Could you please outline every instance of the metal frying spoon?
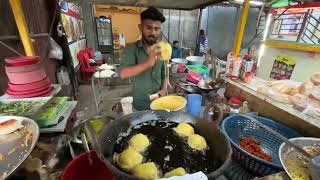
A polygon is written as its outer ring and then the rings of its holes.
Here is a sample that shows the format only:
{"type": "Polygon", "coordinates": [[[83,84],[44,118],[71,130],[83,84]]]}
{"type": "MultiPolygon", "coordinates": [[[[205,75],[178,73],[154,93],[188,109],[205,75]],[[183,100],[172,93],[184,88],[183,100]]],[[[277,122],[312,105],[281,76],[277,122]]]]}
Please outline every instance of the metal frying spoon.
{"type": "Polygon", "coordinates": [[[88,153],[88,159],[91,166],[93,166],[93,159],[92,159],[90,150],[88,144],[86,137],[87,136],[83,133],[81,133],[81,136],[82,142],[84,146],[86,153],[88,153]]]}

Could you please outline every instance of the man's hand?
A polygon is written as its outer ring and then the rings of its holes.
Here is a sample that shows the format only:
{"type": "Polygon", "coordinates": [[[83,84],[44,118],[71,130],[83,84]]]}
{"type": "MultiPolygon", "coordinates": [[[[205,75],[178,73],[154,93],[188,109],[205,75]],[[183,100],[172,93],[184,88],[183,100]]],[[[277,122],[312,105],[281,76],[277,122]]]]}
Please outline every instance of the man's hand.
{"type": "Polygon", "coordinates": [[[155,94],[160,94],[162,96],[160,97],[167,96],[168,95],[168,91],[166,90],[160,90],[155,94]]]}
{"type": "Polygon", "coordinates": [[[162,55],[161,54],[161,50],[159,45],[157,44],[155,44],[151,46],[147,49],[148,54],[148,58],[146,62],[146,63],[148,66],[149,67],[153,67],[156,62],[158,58],[158,56],[162,55]]]}

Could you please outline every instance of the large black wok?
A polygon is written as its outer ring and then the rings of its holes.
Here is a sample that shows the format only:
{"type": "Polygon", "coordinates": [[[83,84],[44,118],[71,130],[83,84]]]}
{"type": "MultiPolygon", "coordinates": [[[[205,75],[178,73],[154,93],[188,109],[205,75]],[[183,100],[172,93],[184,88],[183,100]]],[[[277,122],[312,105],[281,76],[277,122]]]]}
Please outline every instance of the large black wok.
{"type": "MultiPolygon", "coordinates": [[[[216,170],[207,174],[209,179],[214,179],[221,175],[223,171],[228,165],[230,161],[231,153],[231,147],[228,141],[223,133],[217,127],[217,126],[204,120],[190,115],[186,113],[180,112],[152,111],[143,111],[127,115],[115,120],[105,127],[102,132],[99,138],[100,144],[100,149],[102,153],[103,159],[107,166],[118,179],[137,179],[137,178],[117,168],[113,161],[113,156],[117,140],[120,134],[121,133],[125,133],[131,127],[144,122],[152,120],[164,121],[165,119],[169,119],[174,122],[178,123],[185,122],[191,124],[194,128],[196,133],[202,135],[206,140],[209,147],[213,147],[214,151],[213,155],[213,159],[218,165],[216,170]]],[[[217,122],[214,124],[218,124],[217,122]]]]}

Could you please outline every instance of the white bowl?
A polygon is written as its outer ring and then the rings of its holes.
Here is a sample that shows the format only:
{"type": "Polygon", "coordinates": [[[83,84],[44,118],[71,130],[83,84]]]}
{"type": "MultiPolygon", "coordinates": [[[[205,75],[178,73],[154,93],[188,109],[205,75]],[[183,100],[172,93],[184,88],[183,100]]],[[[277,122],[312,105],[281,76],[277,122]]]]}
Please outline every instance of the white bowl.
{"type": "Polygon", "coordinates": [[[188,60],[189,64],[193,64],[191,65],[198,64],[203,64],[205,60],[204,57],[196,56],[188,56],[186,59],[188,60]]]}
{"type": "Polygon", "coordinates": [[[171,60],[173,63],[180,64],[187,64],[188,62],[188,60],[179,58],[175,58],[171,60]]]}

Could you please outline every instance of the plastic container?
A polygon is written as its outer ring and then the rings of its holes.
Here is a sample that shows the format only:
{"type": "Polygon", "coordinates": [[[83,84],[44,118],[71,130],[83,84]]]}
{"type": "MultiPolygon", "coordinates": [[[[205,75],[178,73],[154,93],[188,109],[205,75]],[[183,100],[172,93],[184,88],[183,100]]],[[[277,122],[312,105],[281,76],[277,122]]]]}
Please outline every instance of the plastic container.
{"type": "Polygon", "coordinates": [[[129,114],[133,112],[132,104],[133,100],[133,97],[125,97],[120,100],[122,101],[120,101],[122,106],[123,112],[124,115],[129,114]]]}
{"type": "Polygon", "coordinates": [[[66,67],[63,66],[59,68],[57,72],[57,77],[59,85],[60,84],[66,85],[70,85],[70,79],[69,74],[66,67]]]}
{"type": "Polygon", "coordinates": [[[227,76],[231,76],[232,70],[232,63],[235,59],[234,54],[235,53],[231,52],[229,54],[228,52],[226,67],[226,74],[227,76]]]}
{"type": "Polygon", "coordinates": [[[186,66],[183,64],[179,64],[178,67],[178,73],[184,73],[186,70],[186,66]]]}
{"type": "Polygon", "coordinates": [[[232,63],[232,69],[231,78],[232,80],[236,80],[239,79],[240,70],[242,65],[242,61],[240,56],[238,56],[232,63]]]}
{"type": "Polygon", "coordinates": [[[27,98],[38,97],[42,97],[49,96],[52,92],[54,89],[54,88],[50,86],[51,87],[49,87],[46,89],[40,92],[38,92],[27,94],[17,94],[8,89],[7,89],[6,93],[12,98],[27,98]]]}
{"type": "Polygon", "coordinates": [[[178,70],[179,64],[174,63],[173,65],[172,63],[172,73],[176,74],[177,72],[178,74],[178,70]]]}
{"type": "Polygon", "coordinates": [[[47,77],[45,72],[43,68],[39,68],[31,71],[25,72],[15,72],[17,73],[11,72],[6,72],[7,75],[10,82],[14,84],[25,84],[32,83],[43,80],[44,79],[47,77]]]}
{"type": "Polygon", "coordinates": [[[74,158],[71,162],[69,162],[67,166],[66,166],[60,179],[63,180],[98,180],[102,179],[111,180],[116,180],[115,176],[113,176],[111,172],[106,166],[98,157],[96,153],[97,152],[91,151],[90,153],[93,161],[93,165],[90,164],[89,161],[88,157],[89,153],[83,153],[74,158]]]}
{"type": "Polygon", "coordinates": [[[189,71],[187,77],[187,81],[191,82],[192,83],[197,84],[201,79],[202,81],[202,78],[198,73],[191,71],[189,71]]]}
{"type": "Polygon", "coordinates": [[[196,116],[200,117],[201,113],[201,106],[202,100],[202,96],[198,94],[189,94],[187,97],[187,112],[192,115],[195,116],[196,116]]]}
{"type": "Polygon", "coordinates": [[[29,65],[19,66],[5,66],[5,69],[8,74],[8,72],[11,73],[27,72],[35,70],[40,69],[44,66],[41,65],[43,64],[39,62],[34,64],[29,65]]]}
{"type": "Polygon", "coordinates": [[[254,61],[244,61],[244,73],[251,72],[252,72],[253,67],[254,63],[254,61]]]}
{"type": "Polygon", "coordinates": [[[5,59],[6,65],[7,66],[13,67],[22,66],[30,65],[35,64],[39,62],[39,56],[22,56],[20,57],[13,57],[5,59]]]}
{"type": "Polygon", "coordinates": [[[36,89],[43,87],[47,87],[51,85],[51,82],[47,77],[43,79],[43,80],[31,83],[25,84],[14,84],[10,82],[8,84],[8,88],[15,91],[26,91],[36,89]]]}

